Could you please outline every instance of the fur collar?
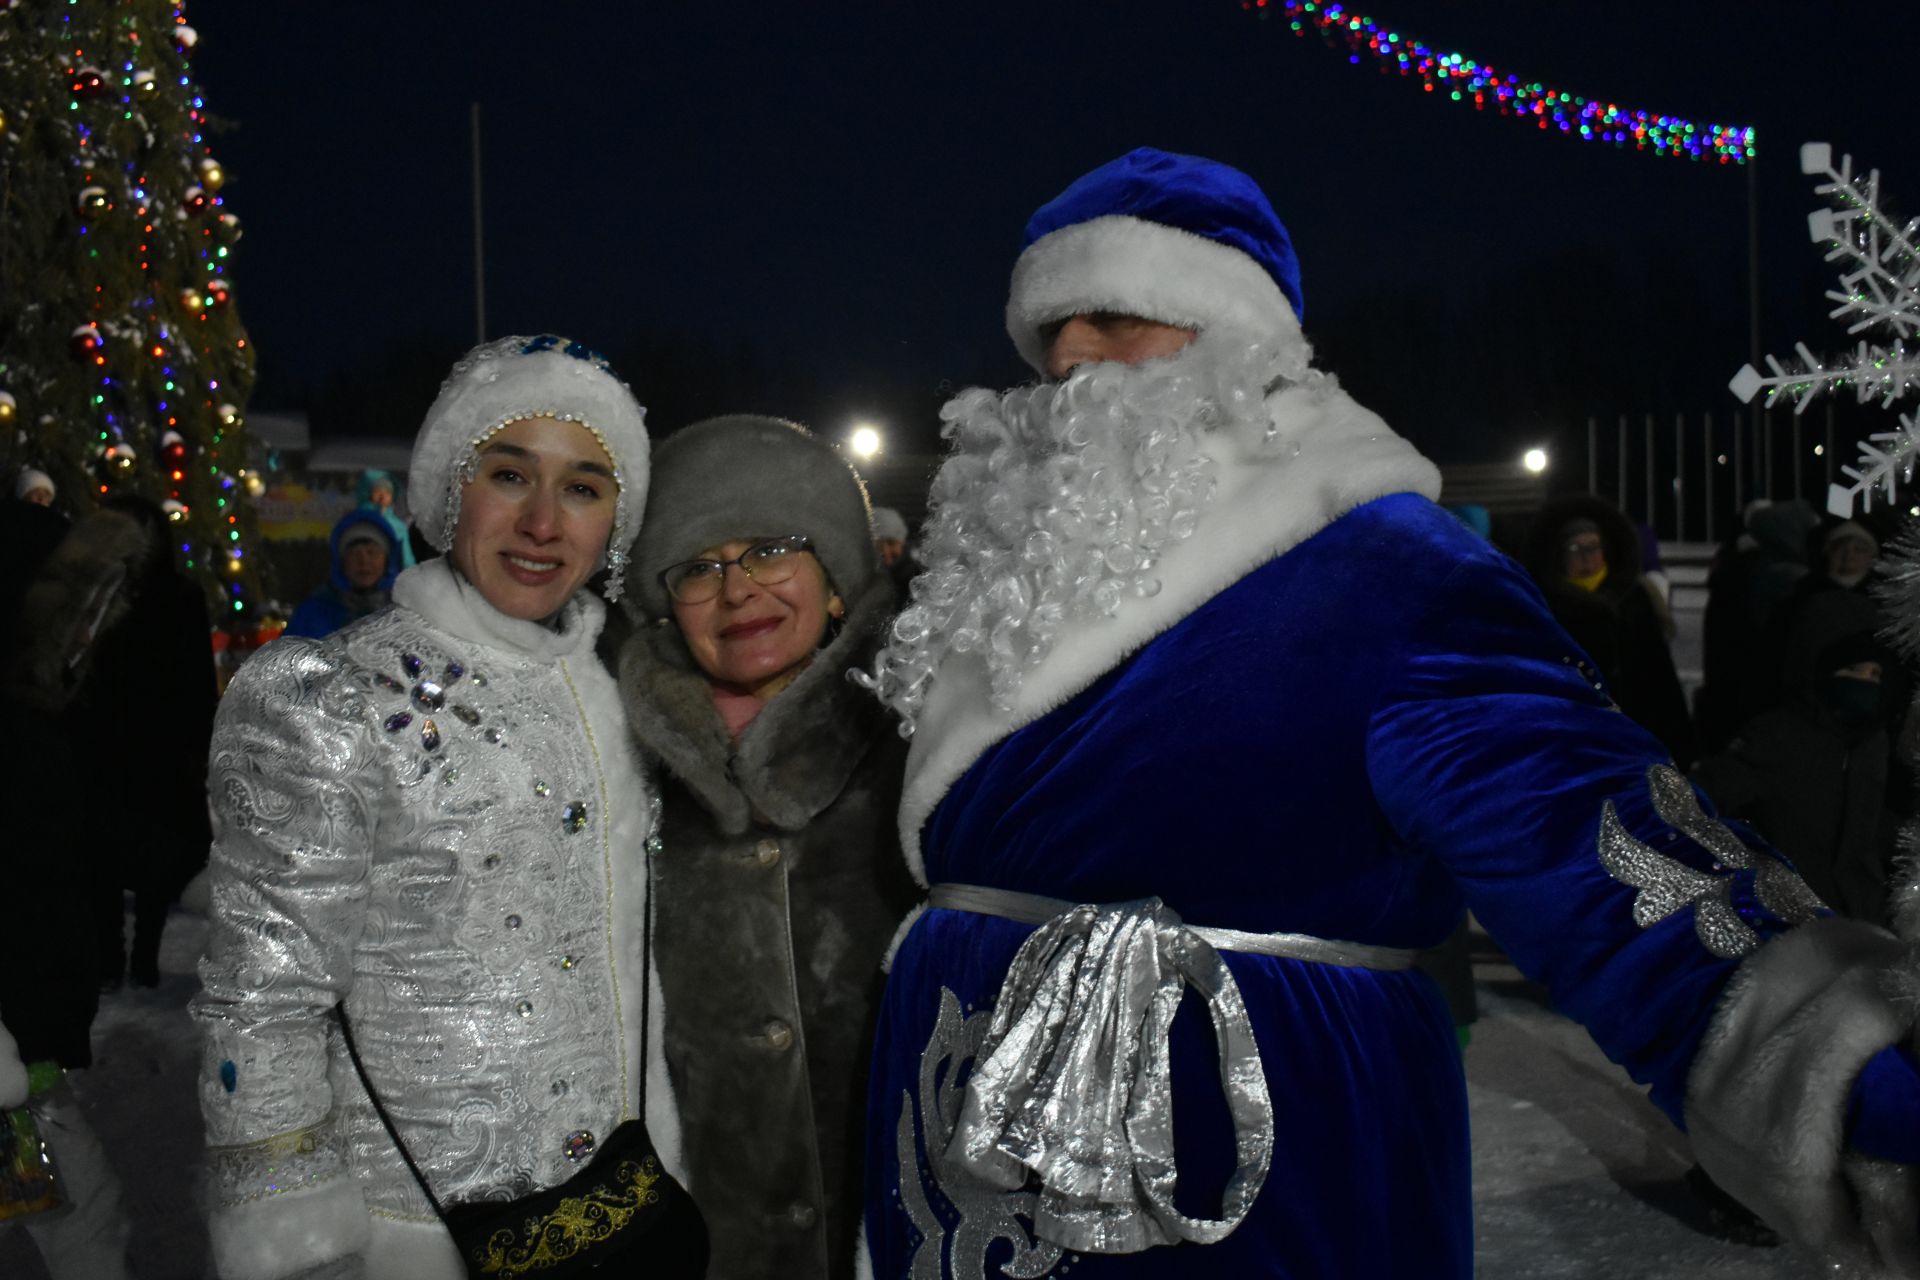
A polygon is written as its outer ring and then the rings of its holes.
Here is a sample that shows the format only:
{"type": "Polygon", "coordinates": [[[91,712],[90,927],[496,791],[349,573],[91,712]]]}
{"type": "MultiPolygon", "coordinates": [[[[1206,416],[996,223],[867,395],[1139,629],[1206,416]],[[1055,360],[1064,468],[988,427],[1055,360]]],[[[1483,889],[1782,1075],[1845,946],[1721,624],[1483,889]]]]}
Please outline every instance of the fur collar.
{"type": "Polygon", "coordinates": [[[877,574],[849,610],[843,629],[797,678],[769,702],[744,732],[736,748],[713,704],[707,677],[697,669],[676,626],[669,619],[645,625],[628,640],[620,656],[620,685],[632,731],[641,748],[689,788],[725,835],[740,835],[758,819],[786,832],[800,830],[838,797],[878,734],[888,729],[889,716],[872,696],[846,678],[850,668],[869,665],[893,605],[892,589],[885,577],[877,574]]]}
{"type": "Polygon", "coordinates": [[[1280,427],[1276,444],[1217,434],[1204,437],[1202,447],[1217,463],[1218,488],[1211,504],[1201,512],[1194,534],[1165,553],[1158,572],[1164,589],[1150,598],[1126,598],[1113,616],[1075,622],[1064,629],[1059,643],[1026,678],[1013,710],[1003,713],[992,706],[984,664],[971,654],[949,658],[938,672],[911,742],[900,819],[902,846],[914,877],[926,884],[919,832],[944,794],[990,746],[1060,706],[1224,589],[1306,539],[1357,506],[1392,493],[1411,492],[1435,499],[1439,491],[1438,469],[1380,419],[1336,388],[1289,385],[1268,396],[1269,417],[1280,427]]]}
{"type": "Polygon", "coordinates": [[[605,620],[605,606],[587,590],[576,591],[561,611],[557,629],[538,622],[507,617],[487,602],[477,589],[455,571],[447,557],[438,557],[410,567],[401,573],[393,584],[393,602],[416,612],[438,627],[459,638],[537,659],[554,660],[591,654],[605,620]]]}

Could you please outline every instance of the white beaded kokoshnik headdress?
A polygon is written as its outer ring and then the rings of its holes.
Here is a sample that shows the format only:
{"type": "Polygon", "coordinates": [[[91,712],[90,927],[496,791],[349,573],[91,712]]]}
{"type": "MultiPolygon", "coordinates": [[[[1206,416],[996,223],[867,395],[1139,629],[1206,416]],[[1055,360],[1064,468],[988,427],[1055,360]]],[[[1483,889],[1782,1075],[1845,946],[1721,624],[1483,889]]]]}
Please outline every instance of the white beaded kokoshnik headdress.
{"type": "Polygon", "coordinates": [[[649,471],[649,445],[643,409],[603,356],[578,342],[552,335],[503,337],[474,347],[453,366],[415,439],[409,480],[416,502],[412,520],[432,546],[445,554],[452,548],[464,485],[474,478],[482,446],[496,433],[513,422],[537,418],[579,423],[595,436],[612,462],[617,489],[615,519],[604,558],[609,571],[605,593],[610,602],[621,597],[630,549],[643,518],[649,471]]]}

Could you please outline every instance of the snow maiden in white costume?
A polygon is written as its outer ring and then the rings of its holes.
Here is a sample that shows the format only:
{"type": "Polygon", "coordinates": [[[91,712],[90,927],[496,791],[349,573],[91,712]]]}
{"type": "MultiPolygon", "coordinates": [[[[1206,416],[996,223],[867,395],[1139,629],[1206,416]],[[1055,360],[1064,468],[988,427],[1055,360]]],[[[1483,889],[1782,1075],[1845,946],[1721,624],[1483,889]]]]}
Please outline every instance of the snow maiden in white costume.
{"type": "Polygon", "coordinates": [[[323,640],[278,640],[240,670],[219,711],[208,784],[216,814],[211,938],[193,1011],[205,1036],[201,1097],[210,1149],[214,1259],[226,1280],[267,1280],[308,1271],[428,1280],[465,1274],[449,1238],[380,1122],[343,1047],[332,1009],[343,1000],[366,1072],[420,1169],[443,1204],[520,1197],[565,1182],[640,1104],[669,1171],[678,1174],[677,1124],[661,1058],[657,987],[650,1001],[646,1064],[641,1063],[645,852],[657,806],[632,757],[618,690],[593,651],[606,608],[578,585],[610,561],[609,596],[617,595],[627,550],[641,523],[649,463],[642,408],[595,354],[548,336],[487,343],[455,366],[416,439],[411,474],[421,532],[447,555],[406,570],[393,586],[394,605],[323,640]]]}
{"type": "Polygon", "coordinates": [[[1521,570],[1434,506],[1435,468],[1309,363],[1293,249],[1265,198],[1246,176],[1209,161],[1141,149],[1086,176],[1034,217],[1013,279],[1008,329],[1037,370],[1069,317],[1137,317],[1199,335],[1177,355],[1086,365],[1057,383],[959,397],[945,410],[954,451],[936,481],[921,578],[874,672],[882,695],[915,723],[900,827],[911,865],[932,893],[893,956],[869,1094],[867,1242],[875,1276],[1467,1277],[1473,1269],[1465,1087],[1446,1005],[1410,955],[1444,938],[1464,903],[1692,1136],[1712,1174],[1803,1241],[1847,1259],[1902,1259],[1916,1221],[1909,1169],[1846,1152],[1911,1158],[1920,1079],[1902,1045],[1912,1037],[1914,955],[1886,932],[1829,917],[1783,861],[1745,830],[1716,821],[1653,739],[1618,712],[1521,570]]]}

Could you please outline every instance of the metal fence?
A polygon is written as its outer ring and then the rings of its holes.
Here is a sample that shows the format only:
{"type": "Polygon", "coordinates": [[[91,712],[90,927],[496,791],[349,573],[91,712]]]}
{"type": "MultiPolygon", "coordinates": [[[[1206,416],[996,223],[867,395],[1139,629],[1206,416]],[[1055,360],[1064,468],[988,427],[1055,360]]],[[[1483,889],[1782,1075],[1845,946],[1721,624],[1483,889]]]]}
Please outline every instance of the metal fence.
{"type": "Polygon", "coordinates": [[[1837,477],[1836,443],[1850,451],[1856,436],[1830,399],[1797,416],[1788,411],[1735,410],[1692,414],[1621,413],[1613,423],[1590,416],[1586,432],[1586,491],[1609,498],[1633,520],[1650,526],[1662,541],[1714,543],[1737,528],[1741,512],[1754,499],[1806,498],[1818,510],[1824,509],[1827,487],[1837,477]]]}

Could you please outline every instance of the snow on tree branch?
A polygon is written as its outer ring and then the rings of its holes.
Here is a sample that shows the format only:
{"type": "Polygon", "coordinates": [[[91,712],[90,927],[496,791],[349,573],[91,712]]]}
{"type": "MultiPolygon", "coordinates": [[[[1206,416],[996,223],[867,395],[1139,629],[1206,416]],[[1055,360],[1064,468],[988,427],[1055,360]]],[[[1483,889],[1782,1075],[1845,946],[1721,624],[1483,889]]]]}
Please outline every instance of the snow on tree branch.
{"type": "MultiPolygon", "coordinates": [[[[1814,189],[1831,203],[1808,216],[1811,240],[1829,247],[1825,260],[1838,264],[1838,289],[1825,292],[1835,304],[1829,318],[1848,322],[1848,334],[1876,333],[1886,339],[1885,345],[1861,339],[1850,352],[1823,362],[1803,343],[1796,343],[1792,359],[1765,358],[1771,375],[1763,375],[1751,365],[1744,366],[1728,385],[1746,403],[1764,392],[1766,405],[1784,395],[1799,415],[1821,393],[1836,394],[1850,388],[1859,404],[1877,401],[1884,409],[1920,390],[1920,346],[1908,343],[1920,334],[1920,218],[1901,224],[1881,207],[1879,171],[1856,177],[1850,156],[1843,155],[1836,170],[1829,143],[1808,143],[1801,148],[1801,171],[1824,178],[1814,189]]],[[[1897,483],[1910,481],[1920,454],[1920,415],[1901,415],[1897,431],[1875,433],[1863,444],[1858,466],[1841,468],[1854,484],[1829,486],[1828,508],[1837,515],[1852,515],[1856,499],[1869,510],[1876,487],[1892,501],[1897,483]]]]}

